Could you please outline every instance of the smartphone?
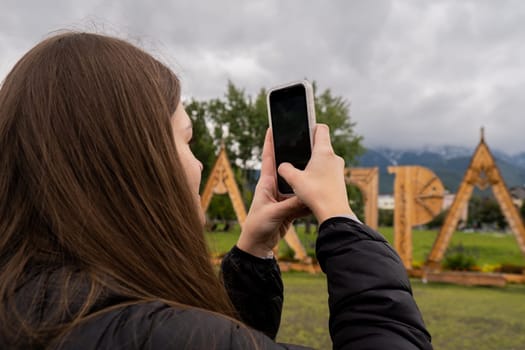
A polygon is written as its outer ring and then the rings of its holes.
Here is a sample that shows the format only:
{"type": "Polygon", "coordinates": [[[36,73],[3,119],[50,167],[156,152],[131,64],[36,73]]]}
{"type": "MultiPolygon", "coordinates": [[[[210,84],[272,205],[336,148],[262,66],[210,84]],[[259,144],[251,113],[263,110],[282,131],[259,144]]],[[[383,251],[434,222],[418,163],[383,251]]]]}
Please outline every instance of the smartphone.
{"type": "MultiPolygon", "coordinates": [[[[314,103],[313,89],[309,81],[303,80],[275,87],[269,90],[267,98],[269,121],[273,136],[274,150],[276,170],[282,162],[288,162],[298,169],[304,170],[310,158],[313,144],[313,136],[316,123],[314,103]]],[[[289,196],[293,195],[293,190],[283,178],[277,174],[277,183],[280,196],[289,196]]]]}

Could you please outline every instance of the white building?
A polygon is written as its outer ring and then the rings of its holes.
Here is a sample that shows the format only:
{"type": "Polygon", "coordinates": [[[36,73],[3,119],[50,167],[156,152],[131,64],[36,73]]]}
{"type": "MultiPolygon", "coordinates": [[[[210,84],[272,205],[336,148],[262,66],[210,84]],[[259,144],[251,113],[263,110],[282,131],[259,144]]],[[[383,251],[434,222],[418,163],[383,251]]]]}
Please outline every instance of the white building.
{"type": "Polygon", "coordinates": [[[395,205],[394,200],[394,196],[392,195],[378,195],[378,209],[387,210],[394,210],[395,205]]]}

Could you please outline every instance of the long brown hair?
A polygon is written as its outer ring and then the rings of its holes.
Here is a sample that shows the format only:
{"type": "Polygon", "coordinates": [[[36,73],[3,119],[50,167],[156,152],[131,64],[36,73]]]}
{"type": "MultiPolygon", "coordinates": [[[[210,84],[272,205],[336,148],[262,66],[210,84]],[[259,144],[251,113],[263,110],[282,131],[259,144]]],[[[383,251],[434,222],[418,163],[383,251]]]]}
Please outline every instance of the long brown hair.
{"type": "MultiPolygon", "coordinates": [[[[186,177],[176,151],[170,120],[180,99],[180,83],[172,71],[144,51],[122,40],[91,33],[63,33],[44,40],[26,54],[7,76],[0,90],[0,324],[5,337],[31,337],[35,343],[51,339],[73,323],[83,319],[103,293],[114,293],[135,301],[161,299],[170,303],[198,307],[234,317],[234,312],[226,292],[211,264],[194,197],[189,191],[186,177]],[[53,267],[61,268],[61,272],[54,275],[55,283],[62,286],[59,299],[70,299],[79,273],[89,286],[76,313],[67,324],[60,323],[68,305],[57,305],[56,318],[45,322],[28,321],[25,313],[17,307],[16,290],[28,277],[28,271],[43,270],[53,267]]],[[[31,303],[36,304],[44,291],[36,291],[31,303]]]]}

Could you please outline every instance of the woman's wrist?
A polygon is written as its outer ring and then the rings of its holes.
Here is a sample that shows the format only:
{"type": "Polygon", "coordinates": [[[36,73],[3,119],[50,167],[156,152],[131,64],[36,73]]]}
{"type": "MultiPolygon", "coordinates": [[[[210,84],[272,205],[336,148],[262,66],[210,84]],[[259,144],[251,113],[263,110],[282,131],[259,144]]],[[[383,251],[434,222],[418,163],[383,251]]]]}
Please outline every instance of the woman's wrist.
{"type": "Polygon", "coordinates": [[[322,208],[314,213],[318,222],[321,223],[332,217],[342,216],[345,217],[353,218],[357,219],[357,217],[352,210],[349,205],[343,205],[330,208],[322,208]]]}
{"type": "Polygon", "coordinates": [[[257,244],[243,237],[242,233],[236,245],[241,250],[251,255],[264,259],[270,259],[274,257],[273,249],[264,244],[257,244]]]}

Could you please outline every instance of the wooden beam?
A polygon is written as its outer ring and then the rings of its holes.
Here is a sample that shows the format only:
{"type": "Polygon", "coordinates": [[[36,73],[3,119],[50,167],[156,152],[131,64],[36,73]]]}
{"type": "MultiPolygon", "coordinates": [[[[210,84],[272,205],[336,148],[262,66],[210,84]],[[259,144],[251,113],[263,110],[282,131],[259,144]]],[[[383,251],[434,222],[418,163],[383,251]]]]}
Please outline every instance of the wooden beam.
{"type": "Polygon", "coordinates": [[[378,226],[378,198],[379,176],[379,172],[378,167],[374,167],[370,168],[345,168],[345,180],[347,184],[355,184],[360,190],[364,199],[365,209],[365,223],[370,227],[377,230],[378,226]]]}

